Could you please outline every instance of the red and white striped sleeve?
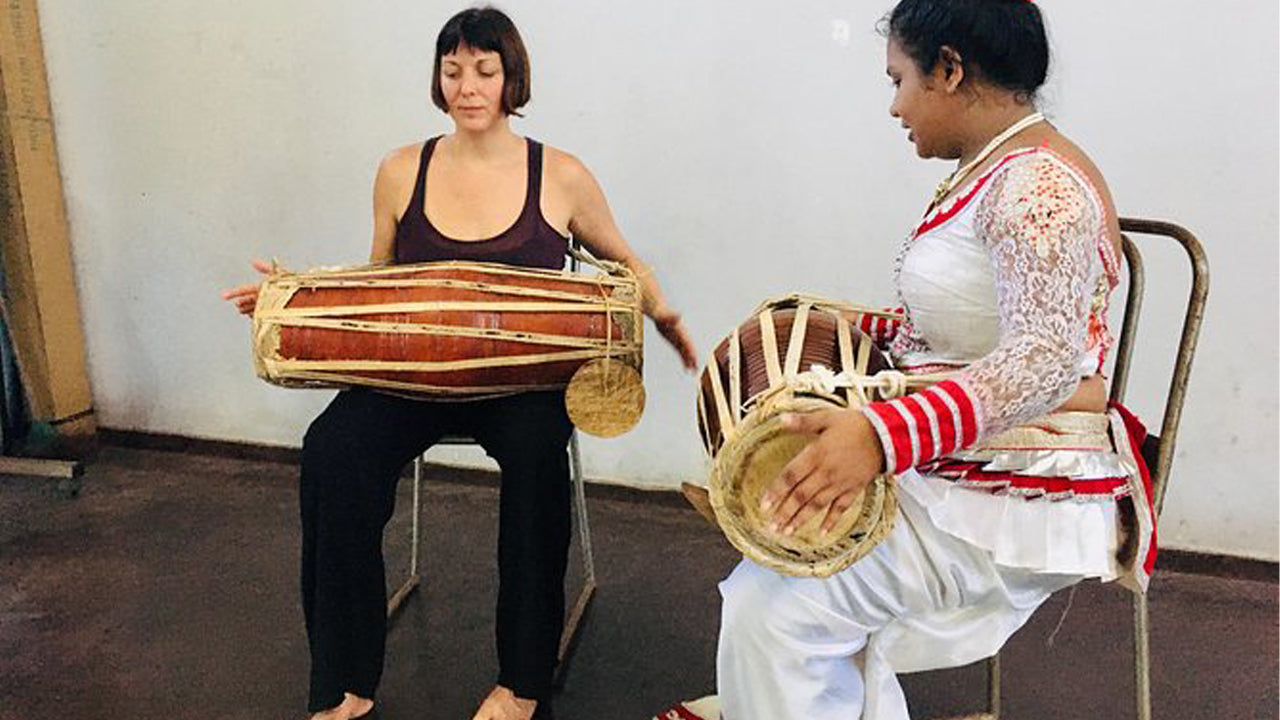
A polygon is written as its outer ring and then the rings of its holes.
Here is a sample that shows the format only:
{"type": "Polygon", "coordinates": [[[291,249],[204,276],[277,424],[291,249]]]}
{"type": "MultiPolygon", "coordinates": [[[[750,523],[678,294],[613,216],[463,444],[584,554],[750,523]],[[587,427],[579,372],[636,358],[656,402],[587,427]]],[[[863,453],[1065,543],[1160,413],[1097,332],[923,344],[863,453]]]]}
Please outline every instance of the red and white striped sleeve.
{"type": "Polygon", "coordinates": [[[904,321],[905,315],[905,308],[900,307],[896,308],[884,308],[882,313],[860,312],[856,317],[856,324],[859,329],[870,337],[877,348],[885,351],[896,336],[904,321]]]}
{"type": "Polygon", "coordinates": [[[977,210],[976,230],[988,249],[996,287],[999,337],[993,349],[946,381],[897,399],[871,403],[861,409],[879,434],[889,471],[898,473],[970,446],[983,437],[1046,414],[1066,401],[1080,384],[1079,361],[1086,347],[1089,314],[1100,261],[1098,243],[1106,242],[1105,217],[1099,200],[1067,165],[1046,150],[1013,161],[993,181],[977,210]]]}
{"type": "Polygon", "coordinates": [[[980,419],[974,399],[960,382],[949,380],[892,401],[870,403],[863,411],[877,431],[883,447],[886,469],[898,473],[973,444],[981,434],[980,419]]]}

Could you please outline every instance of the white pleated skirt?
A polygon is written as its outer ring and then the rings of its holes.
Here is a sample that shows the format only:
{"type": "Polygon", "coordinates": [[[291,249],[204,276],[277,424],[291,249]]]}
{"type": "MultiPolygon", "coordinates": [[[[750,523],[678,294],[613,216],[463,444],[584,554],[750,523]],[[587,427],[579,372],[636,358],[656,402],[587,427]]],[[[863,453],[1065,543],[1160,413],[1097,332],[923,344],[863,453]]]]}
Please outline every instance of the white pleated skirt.
{"type": "Polygon", "coordinates": [[[998,565],[1041,572],[1078,575],[1109,581],[1118,578],[1123,572],[1115,557],[1122,539],[1115,500],[1109,497],[1073,499],[1027,498],[962,487],[949,480],[909,471],[900,477],[896,487],[899,498],[909,497],[926,511],[932,523],[938,530],[991,553],[993,561],[998,565]]]}

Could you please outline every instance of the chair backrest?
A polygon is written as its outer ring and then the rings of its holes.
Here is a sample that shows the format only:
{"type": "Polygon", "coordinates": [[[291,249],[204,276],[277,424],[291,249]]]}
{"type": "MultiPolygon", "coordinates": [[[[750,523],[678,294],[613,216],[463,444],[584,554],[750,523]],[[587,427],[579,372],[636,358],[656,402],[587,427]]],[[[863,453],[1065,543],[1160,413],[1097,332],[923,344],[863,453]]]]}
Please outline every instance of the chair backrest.
{"type": "Polygon", "coordinates": [[[1150,468],[1154,492],[1154,503],[1157,515],[1161,512],[1190,373],[1205,309],[1209,284],[1209,273],[1207,257],[1199,240],[1188,230],[1168,222],[1129,218],[1120,218],[1123,252],[1129,271],[1129,283],[1123,323],[1117,347],[1110,399],[1120,403],[1124,398],[1130,373],[1134,341],[1142,306],[1145,287],[1145,271],[1141,253],[1129,235],[1161,236],[1176,241],[1186,253],[1192,269],[1192,282],[1183,321],[1180,341],[1162,417],[1154,465],[1150,468]]]}
{"type": "MultiPolygon", "coordinates": [[[[574,272],[578,272],[581,266],[581,262],[576,252],[569,253],[569,269],[574,272]]],[[[570,248],[574,251],[582,251],[582,246],[580,239],[576,236],[570,236],[570,248]]]]}

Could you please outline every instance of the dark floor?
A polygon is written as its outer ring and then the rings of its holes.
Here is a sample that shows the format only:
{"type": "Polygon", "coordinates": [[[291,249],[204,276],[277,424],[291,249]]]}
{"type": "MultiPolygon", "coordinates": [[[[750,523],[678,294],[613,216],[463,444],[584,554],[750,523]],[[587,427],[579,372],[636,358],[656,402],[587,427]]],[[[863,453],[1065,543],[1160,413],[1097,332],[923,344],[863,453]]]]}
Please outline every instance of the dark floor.
{"type": "MultiPolygon", "coordinates": [[[[0,476],[0,720],[203,719],[294,720],[303,717],[307,661],[297,596],[295,472],[289,465],[107,447],[87,472],[79,498],[60,498],[46,481],[0,476]]],[[[594,497],[590,503],[601,586],[556,709],[562,719],[646,720],[673,700],[711,692],[718,603],[715,584],[735,563],[734,553],[717,533],[691,512],[661,503],[594,497]]],[[[492,557],[496,515],[492,487],[442,482],[429,489],[427,585],[392,629],[380,703],[385,720],[467,720],[494,678],[491,613],[495,587],[492,557]]],[[[1161,720],[1277,718],[1277,585],[1164,572],[1151,591],[1154,711],[1161,720]]],[[[1119,588],[1089,584],[1080,588],[1053,643],[1047,642],[1067,603],[1065,594],[1050,601],[1005,651],[1006,718],[1132,718],[1128,599],[1119,588]]],[[[908,676],[907,690],[920,717],[975,708],[983,692],[980,668],[908,676]]],[[[396,569],[407,555],[408,482],[389,535],[388,556],[396,569]]]]}

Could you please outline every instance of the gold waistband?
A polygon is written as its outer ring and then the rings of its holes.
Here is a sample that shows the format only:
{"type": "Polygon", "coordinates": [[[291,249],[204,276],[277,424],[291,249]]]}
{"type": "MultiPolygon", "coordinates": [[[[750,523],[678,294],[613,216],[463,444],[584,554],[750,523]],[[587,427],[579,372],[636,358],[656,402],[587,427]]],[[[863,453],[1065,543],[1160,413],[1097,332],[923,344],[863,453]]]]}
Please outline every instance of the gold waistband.
{"type": "Polygon", "coordinates": [[[1051,413],[982,440],[972,450],[999,450],[1072,449],[1111,451],[1113,447],[1109,433],[1110,417],[1105,413],[1073,411],[1051,413]]]}

